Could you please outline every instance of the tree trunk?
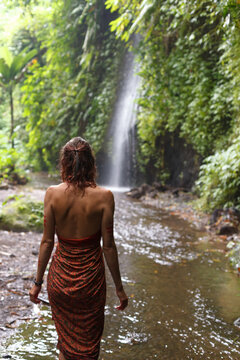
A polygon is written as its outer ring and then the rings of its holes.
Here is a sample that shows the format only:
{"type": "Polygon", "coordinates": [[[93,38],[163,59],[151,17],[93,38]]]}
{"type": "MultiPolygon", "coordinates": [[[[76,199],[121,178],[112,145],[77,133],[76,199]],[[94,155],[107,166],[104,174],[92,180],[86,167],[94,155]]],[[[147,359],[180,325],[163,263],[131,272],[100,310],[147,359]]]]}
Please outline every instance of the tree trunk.
{"type": "Polygon", "coordinates": [[[13,136],[14,132],[14,114],[13,97],[13,92],[11,88],[10,90],[10,101],[11,117],[11,123],[10,132],[10,136],[12,147],[13,149],[14,147],[14,140],[13,136]]]}

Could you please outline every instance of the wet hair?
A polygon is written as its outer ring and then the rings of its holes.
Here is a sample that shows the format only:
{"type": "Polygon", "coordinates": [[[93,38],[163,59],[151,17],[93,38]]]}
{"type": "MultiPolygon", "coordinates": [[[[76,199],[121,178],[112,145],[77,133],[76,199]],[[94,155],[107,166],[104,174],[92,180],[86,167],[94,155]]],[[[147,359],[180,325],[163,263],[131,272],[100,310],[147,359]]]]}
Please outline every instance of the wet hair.
{"type": "Polygon", "coordinates": [[[96,187],[96,170],[95,159],[90,145],[87,141],[80,137],[75,137],[65,144],[61,150],[60,155],[60,163],[61,175],[62,181],[67,183],[68,187],[71,185],[83,191],[83,195],[86,187],[96,187]]]}

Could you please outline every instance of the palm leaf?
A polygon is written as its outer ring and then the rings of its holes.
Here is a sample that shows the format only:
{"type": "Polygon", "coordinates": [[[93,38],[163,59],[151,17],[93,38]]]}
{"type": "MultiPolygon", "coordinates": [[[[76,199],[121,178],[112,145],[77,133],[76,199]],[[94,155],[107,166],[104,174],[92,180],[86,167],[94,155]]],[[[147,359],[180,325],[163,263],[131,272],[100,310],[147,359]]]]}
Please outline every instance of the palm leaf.
{"type": "Polygon", "coordinates": [[[16,73],[16,74],[22,70],[28,63],[37,53],[37,49],[36,51],[35,49],[28,52],[29,53],[23,52],[19,53],[14,59],[12,65],[13,68],[16,73]]]}
{"type": "Polygon", "coordinates": [[[37,52],[35,49],[28,52],[29,53],[22,52],[18,54],[18,55],[14,57],[10,71],[12,79],[14,79],[18,73],[22,72],[21,71],[29,62],[37,53],[37,52]]]}
{"type": "Polygon", "coordinates": [[[1,47],[0,50],[0,59],[4,59],[5,63],[8,65],[9,69],[11,65],[13,60],[13,56],[9,49],[6,47],[1,47]]]}
{"type": "Polygon", "coordinates": [[[4,59],[0,58],[0,72],[1,76],[0,74],[1,81],[3,84],[7,84],[10,80],[10,69],[8,65],[6,63],[4,59]]]}

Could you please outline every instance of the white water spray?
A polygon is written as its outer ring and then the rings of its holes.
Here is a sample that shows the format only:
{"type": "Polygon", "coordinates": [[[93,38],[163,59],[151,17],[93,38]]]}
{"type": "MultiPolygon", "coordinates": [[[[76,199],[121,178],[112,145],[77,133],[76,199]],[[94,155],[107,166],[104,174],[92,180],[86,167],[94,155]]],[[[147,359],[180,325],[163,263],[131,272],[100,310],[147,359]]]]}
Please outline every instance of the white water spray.
{"type": "Polygon", "coordinates": [[[116,187],[132,185],[129,174],[130,170],[132,153],[134,146],[134,126],[136,122],[137,103],[136,105],[137,92],[139,85],[139,77],[136,73],[136,64],[134,60],[134,53],[128,52],[125,57],[123,72],[124,76],[121,88],[120,89],[118,98],[116,102],[112,120],[112,160],[109,168],[108,185],[116,187]]]}

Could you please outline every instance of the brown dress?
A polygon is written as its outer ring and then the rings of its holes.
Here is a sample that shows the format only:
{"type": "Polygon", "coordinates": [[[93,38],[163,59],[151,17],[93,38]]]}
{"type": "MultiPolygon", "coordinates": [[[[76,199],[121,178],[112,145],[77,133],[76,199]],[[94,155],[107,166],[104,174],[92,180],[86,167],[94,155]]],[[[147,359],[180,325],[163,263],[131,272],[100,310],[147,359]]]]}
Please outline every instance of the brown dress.
{"type": "Polygon", "coordinates": [[[104,325],[104,310],[106,295],[105,271],[102,253],[102,249],[100,245],[101,233],[98,233],[83,239],[68,239],[58,236],[59,241],[49,269],[47,288],[52,311],[52,315],[58,335],[58,343],[57,347],[63,354],[67,360],[97,360],[99,355],[100,343],[104,325]]]}

